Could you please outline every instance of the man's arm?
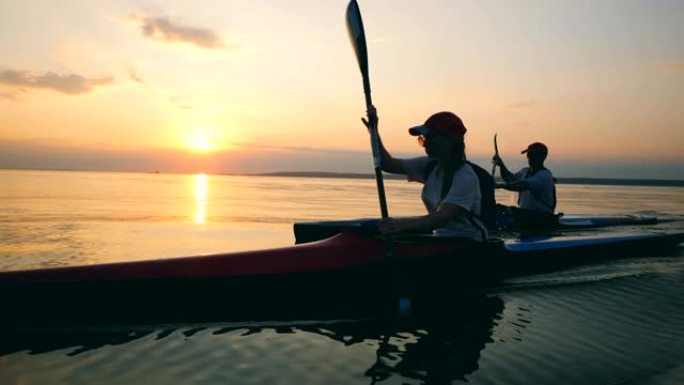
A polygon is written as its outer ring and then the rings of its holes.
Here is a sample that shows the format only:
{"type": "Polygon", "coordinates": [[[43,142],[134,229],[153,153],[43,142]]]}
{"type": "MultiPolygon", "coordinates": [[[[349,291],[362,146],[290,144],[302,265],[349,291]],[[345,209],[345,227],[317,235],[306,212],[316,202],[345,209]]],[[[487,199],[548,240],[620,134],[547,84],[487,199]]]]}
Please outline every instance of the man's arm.
{"type": "Polygon", "coordinates": [[[514,178],[514,174],[508,170],[501,157],[497,155],[495,155],[492,160],[499,167],[500,171],[500,175],[503,180],[507,182],[511,182],[514,178]]]}
{"type": "Polygon", "coordinates": [[[515,191],[519,192],[521,191],[525,191],[529,189],[529,185],[526,181],[522,180],[520,181],[515,181],[499,183],[496,183],[495,187],[498,188],[502,188],[511,191],[515,191]]]}

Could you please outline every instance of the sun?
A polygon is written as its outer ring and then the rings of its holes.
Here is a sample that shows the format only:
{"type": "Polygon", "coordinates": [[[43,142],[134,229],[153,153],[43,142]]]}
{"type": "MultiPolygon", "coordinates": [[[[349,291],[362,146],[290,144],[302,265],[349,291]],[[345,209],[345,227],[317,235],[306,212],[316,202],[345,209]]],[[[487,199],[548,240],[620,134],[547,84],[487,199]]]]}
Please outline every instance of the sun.
{"type": "Polygon", "coordinates": [[[199,152],[203,153],[211,151],[215,147],[213,143],[209,134],[201,132],[196,132],[189,137],[187,142],[188,146],[191,150],[195,152],[199,152]]]}

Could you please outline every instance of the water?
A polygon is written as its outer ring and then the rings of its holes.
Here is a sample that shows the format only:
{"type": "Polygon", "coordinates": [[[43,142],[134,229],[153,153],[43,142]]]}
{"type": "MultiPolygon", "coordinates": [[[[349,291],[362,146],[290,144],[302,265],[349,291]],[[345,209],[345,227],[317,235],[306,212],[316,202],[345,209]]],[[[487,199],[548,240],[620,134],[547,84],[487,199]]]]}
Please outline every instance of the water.
{"type": "MultiPolygon", "coordinates": [[[[31,331],[0,330],[0,384],[204,384],[247,383],[270,384],[441,384],[454,383],[487,384],[684,384],[684,252],[681,248],[667,253],[579,266],[566,270],[512,279],[482,292],[454,297],[439,316],[398,325],[365,320],[276,324],[216,324],[31,331]]],[[[291,245],[294,240],[291,231],[293,221],[376,217],[378,212],[374,180],[33,171],[0,171],[0,270],[6,270],[170,257],[291,245]]],[[[681,229],[684,216],[684,188],[558,185],[559,210],[568,213],[650,213],[673,221],[663,226],[681,229]]],[[[386,182],[391,215],[421,215],[418,185],[392,180],[386,182]]],[[[512,194],[496,191],[500,202],[513,202],[512,194]]]]}

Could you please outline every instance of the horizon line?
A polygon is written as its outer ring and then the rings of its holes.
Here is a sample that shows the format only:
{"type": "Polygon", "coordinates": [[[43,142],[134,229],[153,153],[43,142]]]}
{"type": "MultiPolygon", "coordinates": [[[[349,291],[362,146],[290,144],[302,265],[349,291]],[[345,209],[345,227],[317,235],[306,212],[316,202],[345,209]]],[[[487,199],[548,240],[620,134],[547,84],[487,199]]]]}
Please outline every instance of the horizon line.
{"type": "MultiPolygon", "coordinates": [[[[116,170],[77,168],[68,169],[46,168],[20,168],[12,167],[10,168],[0,167],[0,170],[21,171],[44,171],[67,172],[96,172],[119,173],[162,174],[185,175],[195,175],[199,174],[212,175],[238,176],[275,177],[296,177],[354,179],[374,179],[376,175],[369,173],[338,172],[332,171],[280,171],[249,173],[201,172],[182,172],[151,170],[150,171],[132,170],[116,170]]],[[[657,186],[664,187],[684,187],[684,179],[658,179],[636,178],[615,178],[593,177],[580,177],[576,176],[568,177],[561,177],[556,177],[559,184],[611,185],[657,186]]],[[[404,175],[392,174],[383,172],[384,179],[399,180],[405,179],[404,175]]],[[[496,180],[501,180],[497,176],[496,180]]]]}

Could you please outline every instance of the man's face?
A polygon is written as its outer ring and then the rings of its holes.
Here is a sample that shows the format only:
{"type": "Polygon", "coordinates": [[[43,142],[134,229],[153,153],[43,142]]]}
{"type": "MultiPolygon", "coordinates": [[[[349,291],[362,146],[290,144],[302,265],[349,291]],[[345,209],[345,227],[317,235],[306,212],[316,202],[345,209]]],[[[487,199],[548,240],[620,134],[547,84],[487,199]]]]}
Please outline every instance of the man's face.
{"type": "Polygon", "coordinates": [[[544,157],[538,154],[533,153],[528,151],[526,154],[528,162],[528,165],[532,166],[533,165],[538,165],[543,163],[544,159],[544,157]]]}

